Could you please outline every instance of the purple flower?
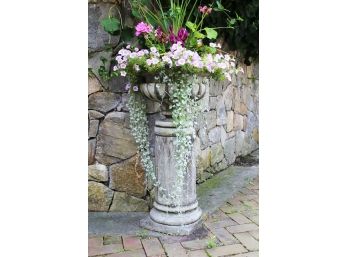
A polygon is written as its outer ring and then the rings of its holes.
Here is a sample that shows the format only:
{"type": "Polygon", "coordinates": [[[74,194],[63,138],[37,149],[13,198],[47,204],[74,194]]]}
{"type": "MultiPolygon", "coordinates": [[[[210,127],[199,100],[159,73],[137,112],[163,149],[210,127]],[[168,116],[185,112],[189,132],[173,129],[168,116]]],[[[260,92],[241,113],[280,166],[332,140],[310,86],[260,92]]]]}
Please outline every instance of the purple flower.
{"type": "Polygon", "coordinates": [[[167,43],[168,41],[168,39],[166,35],[162,30],[161,27],[158,27],[155,32],[155,35],[158,41],[162,43],[167,43]]]}
{"type": "Polygon", "coordinates": [[[185,42],[189,34],[187,30],[184,28],[180,28],[178,32],[178,35],[177,38],[179,42],[180,40],[183,44],[185,42]]]}
{"type": "Polygon", "coordinates": [[[151,32],[152,30],[151,24],[150,26],[149,24],[142,22],[141,22],[137,24],[135,30],[136,28],[136,32],[135,34],[136,36],[140,36],[142,34],[147,34],[151,32]]]}
{"type": "Polygon", "coordinates": [[[170,28],[170,30],[169,41],[173,44],[180,42],[181,43],[184,45],[185,42],[188,37],[189,33],[188,32],[185,28],[180,28],[178,32],[178,34],[176,37],[172,30],[172,28],[170,28]]]}
{"type": "Polygon", "coordinates": [[[176,36],[175,36],[173,32],[171,32],[169,36],[169,41],[173,44],[177,42],[176,36]]]}

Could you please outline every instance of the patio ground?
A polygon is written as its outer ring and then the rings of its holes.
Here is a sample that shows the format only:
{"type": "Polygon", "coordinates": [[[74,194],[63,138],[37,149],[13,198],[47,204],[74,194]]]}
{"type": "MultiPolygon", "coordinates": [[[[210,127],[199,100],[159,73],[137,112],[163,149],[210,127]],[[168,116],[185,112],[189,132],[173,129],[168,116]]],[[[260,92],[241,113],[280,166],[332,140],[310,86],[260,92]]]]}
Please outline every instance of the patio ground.
{"type": "MultiPolygon", "coordinates": [[[[116,257],[218,257],[222,256],[245,257],[253,257],[258,256],[259,235],[258,232],[259,227],[258,214],[258,199],[259,195],[258,178],[252,175],[253,179],[246,180],[242,187],[238,188],[229,199],[225,200],[219,207],[207,211],[206,214],[203,228],[191,236],[179,237],[165,235],[153,233],[142,229],[137,230],[133,235],[127,231],[120,234],[114,233],[89,233],[89,256],[116,257]]],[[[135,221],[139,218],[135,217],[135,221]]]]}

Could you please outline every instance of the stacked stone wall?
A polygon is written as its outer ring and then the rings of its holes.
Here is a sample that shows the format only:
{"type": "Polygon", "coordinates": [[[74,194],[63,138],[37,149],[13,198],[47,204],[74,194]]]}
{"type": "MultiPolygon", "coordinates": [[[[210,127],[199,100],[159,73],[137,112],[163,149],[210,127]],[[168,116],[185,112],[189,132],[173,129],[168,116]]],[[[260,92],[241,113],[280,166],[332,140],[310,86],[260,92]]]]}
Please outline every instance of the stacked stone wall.
{"type": "MultiPolygon", "coordinates": [[[[144,171],[141,166],[135,143],[130,133],[129,120],[129,111],[127,107],[128,95],[124,87],[128,81],[124,78],[115,78],[109,81],[104,81],[96,74],[100,64],[100,57],[111,58],[112,52],[105,47],[105,43],[117,44],[119,38],[110,36],[103,31],[99,24],[100,20],[108,15],[109,8],[119,1],[89,1],[89,57],[88,100],[88,194],[90,211],[148,211],[151,199],[144,185],[144,171]]],[[[237,156],[247,155],[258,148],[258,65],[254,64],[250,66],[243,66],[244,72],[235,77],[232,82],[218,82],[211,80],[208,91],[201,101],[203,112],[198,118],[196,138],[194,142],[195,156],[197,163],[197,183],[203,182],[234,163],[237,156]]],[[[154,121],[161,117],[159,104],[148,101],[147,107],[150,130],[150,141],[152,155],[154,152],[154,121]]]]}

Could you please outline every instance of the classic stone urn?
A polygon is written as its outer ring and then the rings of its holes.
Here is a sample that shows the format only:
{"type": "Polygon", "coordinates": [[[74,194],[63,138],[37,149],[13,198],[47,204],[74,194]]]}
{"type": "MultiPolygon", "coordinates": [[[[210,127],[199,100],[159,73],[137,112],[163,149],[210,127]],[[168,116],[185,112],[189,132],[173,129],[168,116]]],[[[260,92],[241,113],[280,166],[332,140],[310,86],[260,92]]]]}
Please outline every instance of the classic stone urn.
{"type": "MultiPolygon", "coordinates": [[[[155,163],[156,175],[161,189],[156,188],[155,197],[155,201],[148,217],[141,221],[141,226],[148,229],[168,234],[177,235],[188,235],[201,226],[201,218],[202,212],[198,205],[196,193],[196,169],[195,158],[193,157],[187,168],[184,178],[184,184],[181,191],[180,204],[176,203],[167,196],[166,192],[171,192],[176,185],[177,175],[174,155],[175,149],[174,143],[176,136],[176,128],[171,117],[171,113],[168,108],[170,103],[168,93],[170,89],[167,84],[155,83],[140,84],[140,91],[148,98],[154,101],[162,103],[162,113],[167,119],[155,121],[155,163]]],[[[195,85],[192,90],[192,96],[196,96],[198,101],[205,95],[207,85],[200,83],[199,85],[195,85]]],[[[193,127],[186,130],[187,134],[192,134],[193,127]]]]}

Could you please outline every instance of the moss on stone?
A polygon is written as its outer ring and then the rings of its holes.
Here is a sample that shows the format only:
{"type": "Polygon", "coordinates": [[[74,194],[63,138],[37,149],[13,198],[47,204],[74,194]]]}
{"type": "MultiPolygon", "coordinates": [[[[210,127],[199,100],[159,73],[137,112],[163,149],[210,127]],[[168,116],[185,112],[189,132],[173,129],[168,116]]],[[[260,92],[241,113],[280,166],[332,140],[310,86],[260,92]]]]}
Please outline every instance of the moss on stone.
{"type": "Polygon", "coordinates": [[[201,197],[208,194],[214,190],[214,189],[219,188],[223,181],[225,181],[226,178],[234,175],[234,171],[233,167],[229,167],[231,168],[226,169],[224,173],[219,176],[215,176],[208,180],[198,186],[197,191],[197,196],[200,197],[201,197]]]}

